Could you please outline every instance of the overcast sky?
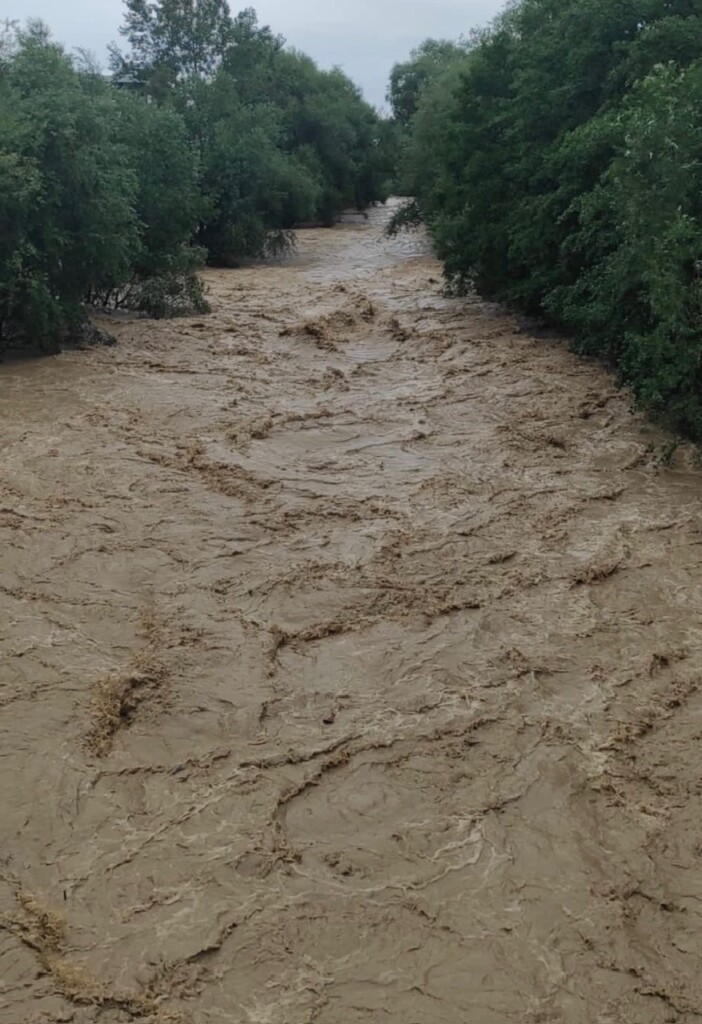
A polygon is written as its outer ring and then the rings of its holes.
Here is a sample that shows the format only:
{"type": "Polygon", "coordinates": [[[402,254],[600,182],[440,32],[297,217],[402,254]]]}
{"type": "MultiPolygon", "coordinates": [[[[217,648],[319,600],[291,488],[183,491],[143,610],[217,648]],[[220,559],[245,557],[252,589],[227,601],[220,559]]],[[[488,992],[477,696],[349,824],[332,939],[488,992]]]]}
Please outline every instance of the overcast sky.
{"type": "MultiPolygon", "coordinates": [[[[238,3],[230,1],[233,13],[246,6],[254,6],[258,12],[260,21],[285,36],[289,43],[309,54],[323,66],[340,65],[363,89],[368,99],[376,105],[383,104],[390,67],[397,61],[404,59],[412,48],[427,37],[454,38],[491,19],[504,5],[503,0],[264,0],[238,3]]],[[[56,38],[70,48],[81,47],[91,51],[102,61],[106,61],[106,44],[117,39],[122,17],[123,0],[2,0],[0,16],[22,21],[37,16],[48,23],[56,38]]]]}

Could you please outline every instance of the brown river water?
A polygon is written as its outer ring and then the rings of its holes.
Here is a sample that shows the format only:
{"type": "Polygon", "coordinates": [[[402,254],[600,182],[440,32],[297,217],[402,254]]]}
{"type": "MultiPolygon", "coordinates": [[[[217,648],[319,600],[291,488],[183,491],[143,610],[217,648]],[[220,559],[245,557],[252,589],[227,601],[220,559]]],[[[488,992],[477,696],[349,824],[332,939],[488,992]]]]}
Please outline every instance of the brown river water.
{"type": "Polygon", "coordinates": [[[214,313],[198,320],[117,322],[118,347],[0,366],[0,1023],[7,1024],[659,1024],[702,1019],[702,478],[686,454],[668,467],[661,459],[665,438],[641,418],[605,372],[479,300],[443,297],[438,266],[417,235],[388,242],[381,233],[387,210],[333,229],[302,231],[294,259],[240,271],[207,271],[214,313]]]}

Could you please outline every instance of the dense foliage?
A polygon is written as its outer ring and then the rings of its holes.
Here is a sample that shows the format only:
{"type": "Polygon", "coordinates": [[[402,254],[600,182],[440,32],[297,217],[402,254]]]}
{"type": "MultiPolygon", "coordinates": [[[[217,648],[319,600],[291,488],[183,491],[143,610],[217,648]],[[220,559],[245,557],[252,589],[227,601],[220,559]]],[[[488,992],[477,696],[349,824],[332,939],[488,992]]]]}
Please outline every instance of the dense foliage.
{"type": "Polygon", "coordinates": [[[184,295],[187,307],[203,308],[202,288],[193,270],[202,255],[188,244],[200,217],[196,163],[181,120],[168,111],[153,107],[115,90],[93,67],[77,67],[39,24],[21,33],[6,33],[0,52],[0,268],[0,346],[13,345],[53,349],[84,322],[86,302],[128,304],[157,314],[177,310],[184,295]]]}
{"type": "Polygon", "coordinates": [[[196,269],[203,261],[232,265],[243,259],[285,250],[293,243],[293,227],[308,220],[331,224],[343,208],[384,200],[392,164],[384,124],[341,70],[324,71],[258,22],[252,9],[233,17],[225,0],[126,0],[126,54],[112,48],[112,76],[67,55],[38,22],[22,30],[7,26],[0,43],[0,346],[56,347],[84,323],[86,305],[127,306],[161,316],[207,308],[196,269]]]}
{"type": "MultiPolygon", "coordinates": [[[[421,215],[429,226],[452,285],[476,287],[481,293],[550,319],[572,335],[579,350],[611,360],[644,403],[672,425],[700,440],[702,431],[702,0],[520,0],[457,55],[447,50],[424,77],[414,109],[403,164],[406,188],[417,200],[405,218],[421,215]]],[[[414,59],[427,69],[420,50],[414,59]]],[[[407,66],[398,80],[408,80],[407,66]]]]}
{"type": "Polygon", "coordinates": [[[352,82],[339,70],[323,71],[307,56],[286,48],[283,39],[259,24],[251,8],[232,18],[225,0],[162,0],[157,4],[141,0],[126,0],[127,14],[123,33],[131,49],[124,55],[113,49],[113,69],[119,80],[135,84],[143,95],[182,114],[200,163],[200,189],[206,206],[197,234],[213,262],[232,264],[243,258],[279,251],[289,245],[291,229],[300,222],[315,221],[330,225],[346,206],[362,208],[387,197],[385,184],[393,165],[383,144],[384,126],[352,82]]]}

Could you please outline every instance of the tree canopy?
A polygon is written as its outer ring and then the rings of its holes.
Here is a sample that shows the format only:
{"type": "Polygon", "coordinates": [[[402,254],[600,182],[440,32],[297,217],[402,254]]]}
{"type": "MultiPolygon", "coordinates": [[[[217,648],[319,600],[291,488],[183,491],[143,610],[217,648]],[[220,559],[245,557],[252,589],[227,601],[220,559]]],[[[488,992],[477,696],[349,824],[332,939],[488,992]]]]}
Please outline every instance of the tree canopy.
{"type": "Polygon", "coordinates": [[[408,60],[394,65],[391,73],[387,99],[391,106],[394,119],[404,127],[409,126],[417,112],[422,95],[426,88],[442,75],[446,67],[465,55],[465,44],[444,40],[427,39],[419,46],[413,50],[408,60]]]}

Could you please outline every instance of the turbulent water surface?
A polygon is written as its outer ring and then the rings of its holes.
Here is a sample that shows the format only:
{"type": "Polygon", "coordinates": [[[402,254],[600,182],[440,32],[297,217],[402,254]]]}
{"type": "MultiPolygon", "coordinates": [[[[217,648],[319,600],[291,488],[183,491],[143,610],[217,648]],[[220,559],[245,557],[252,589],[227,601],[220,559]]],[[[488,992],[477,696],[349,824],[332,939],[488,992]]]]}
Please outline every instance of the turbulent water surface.
{"type": "Polygon", "coordinates": [[[702,480],[691,468],[662,466],[659,440],[605,374],[479,301],[442,297],[439,268],[418,238],[383,239],[384,210],[367,220],[301,234],[297,257],[279,265],[207,273],[215,312],[205,319],[118,324],[118,347],[0,367],[0,1020],[5,1024],[177,1024],[661,1024],[702,1018],[702,707],[700,636],[702,629],[702,480]]]}

